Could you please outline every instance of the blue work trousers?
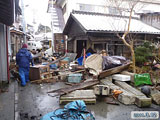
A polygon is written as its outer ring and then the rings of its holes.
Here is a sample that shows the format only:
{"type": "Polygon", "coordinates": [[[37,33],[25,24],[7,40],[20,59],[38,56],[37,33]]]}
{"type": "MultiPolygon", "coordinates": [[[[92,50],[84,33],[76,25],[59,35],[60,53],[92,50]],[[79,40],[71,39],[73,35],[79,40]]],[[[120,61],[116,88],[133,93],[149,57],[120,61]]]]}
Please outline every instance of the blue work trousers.
{"type": "Polygon", "coordinates": [[[19,72],[21,80],[21,85],[24,86],[27,84],[25,83],[29,81],[29,67],[24,67],[26,68],[20,67],[19,68],[19,72]]]}

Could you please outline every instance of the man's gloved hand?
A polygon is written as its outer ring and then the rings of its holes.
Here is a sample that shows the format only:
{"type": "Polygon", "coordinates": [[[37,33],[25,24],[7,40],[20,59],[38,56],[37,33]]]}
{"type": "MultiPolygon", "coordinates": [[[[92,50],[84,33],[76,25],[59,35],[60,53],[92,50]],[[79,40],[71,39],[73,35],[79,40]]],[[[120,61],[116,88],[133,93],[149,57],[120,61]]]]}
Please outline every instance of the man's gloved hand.
{"type": "Polygon", "coordinates": [[[34,66],[34,63],[32,63],[32,66],[34,66]]]}

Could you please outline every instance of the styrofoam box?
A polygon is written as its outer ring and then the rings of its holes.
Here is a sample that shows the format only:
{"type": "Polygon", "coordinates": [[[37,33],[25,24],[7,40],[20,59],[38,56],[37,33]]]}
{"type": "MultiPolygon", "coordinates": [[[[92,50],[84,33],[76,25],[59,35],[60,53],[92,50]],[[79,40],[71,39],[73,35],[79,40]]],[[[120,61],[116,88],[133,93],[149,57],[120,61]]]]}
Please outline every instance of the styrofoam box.
{"type": "Polygon", "coordinates": [[[113,74],[115,75],[112,75],[112,79],[122,81],[130,81],[131,79],[132,78],[128,75],[117,74],[113,74]]]}
{"type": "Polygon", "coordinates": [[[68,77],[68,82],[73,83],[80,83],[82,79],[82,74],[77,74],[79,73],[75,74],[69,74],[68,77]]]}

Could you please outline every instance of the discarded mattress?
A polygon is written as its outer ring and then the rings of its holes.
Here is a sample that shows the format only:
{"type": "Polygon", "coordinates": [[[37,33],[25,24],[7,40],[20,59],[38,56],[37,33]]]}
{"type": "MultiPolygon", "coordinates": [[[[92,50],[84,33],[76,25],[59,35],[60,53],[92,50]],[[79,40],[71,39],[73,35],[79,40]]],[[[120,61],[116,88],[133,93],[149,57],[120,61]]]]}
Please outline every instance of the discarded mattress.
{"type": "Polygon", "coordinates": [[[79,100],[72,102],[67,104],[67,105],[64,106],[64,109],[58,109],[43,116],[40,120],[95,120],[95,119],[92,114],[88,111],[84,102],[85,101],[79,100]]]}

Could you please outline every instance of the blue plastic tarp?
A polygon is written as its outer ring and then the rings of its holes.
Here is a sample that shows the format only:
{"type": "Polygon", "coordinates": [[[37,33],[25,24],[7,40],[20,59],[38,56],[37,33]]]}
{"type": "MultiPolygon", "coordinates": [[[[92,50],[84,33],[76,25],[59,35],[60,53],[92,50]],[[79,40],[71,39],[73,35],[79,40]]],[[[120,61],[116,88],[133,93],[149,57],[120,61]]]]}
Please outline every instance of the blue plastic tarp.
{"type": "Polygon", "coordinates": [[[40,120],[95,120],[95,119],[92,114],[88,111],[84,102],[85,101],[79,100],[75,101],[72,102],[64,106],[64,109],[58,109],[43,116],[40,120]]]}

